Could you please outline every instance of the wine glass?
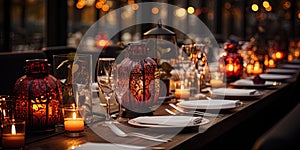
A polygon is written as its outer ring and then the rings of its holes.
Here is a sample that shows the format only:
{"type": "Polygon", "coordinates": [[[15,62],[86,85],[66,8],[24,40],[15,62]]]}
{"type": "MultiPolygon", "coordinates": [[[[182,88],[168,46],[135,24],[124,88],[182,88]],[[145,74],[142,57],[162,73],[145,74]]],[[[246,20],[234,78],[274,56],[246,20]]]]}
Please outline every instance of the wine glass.
{"type": "Polygon", "coordinates": [[[99,97],[101,102],[101,98],[103,98],[105,99],[106,107],[106,123],[111,123],[110,108],[111,99],[114,93],[113,89],[114,85],[113,87],[114,82],[112,82],[112,72],[114,68],[114,66],[115,58],[99,58],[97,64],[97,81],[99,88],[99,97]]]}
{"type": "Polygon", "coordinates": [[[192,53],[192,57],[191,58],[195,66],[197,76],[198,80],[198,89],[200,93],[205,91],[202,90],[208,86],[206,85],[210,80],[210,74],[209,69],[208,62],[205,50],[206,46],[203,44],[194,44],[193,46],[192,53]]]}
{"type": "Polygon", "coordinates": [[[125,61],[123,61],[119,64],[115,65],[115,69],[113,71],[114,76],[113,74],[114,89],[117,101],[119,104],[119,114],[117,120],[120,122],[126,121],[126,119],[122,117],[123,113],[122,100],[123,95],[129,90],[129,80],[130,72],[127,67],[122,66],[122,63],[126,63],[126,59],[125,61]]]}

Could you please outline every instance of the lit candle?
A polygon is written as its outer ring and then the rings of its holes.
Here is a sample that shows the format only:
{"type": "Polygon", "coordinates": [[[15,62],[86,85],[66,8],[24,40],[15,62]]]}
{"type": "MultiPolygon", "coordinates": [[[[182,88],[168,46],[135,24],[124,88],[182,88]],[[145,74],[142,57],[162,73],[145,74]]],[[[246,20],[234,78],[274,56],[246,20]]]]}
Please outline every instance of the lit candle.
{"type": "Polygon", "coordinates": [[[252,64],[248,64],[246,68],[247,69],[247,73],[250,74],[252,74],[253,69],[253,65],[252,64]]]}
{"type": "Polygon", "coordinates": [[[228,71],[232,72],[234,69],[234,68],[233,64],[228,64],[227,67],[227,71],[228,71]]]}
{"type": "Polygon", "coordinates": [[[269,62],[269,66],[267,67],[271,68],[275,68],[276,67],[275,63],[273,59],[270,59],[269,62]]]}
{"type": "Polygon", "coordinates": [[[252,74],[257,75],[262,73],[263,71],[261,67],[260,66],[259,62],[255,62],[253,69],[253,70],[252,74]]]}
{"type": "Polygon", "coordinates": [[[76,116],[76,112],[73,112],[73,114],[72,118],[65,118],[64,121],[64,125],[65,131],[74,132],[79,132],[84,130],[84,122],[83,118],[77,118],[76,116]]]}
{"type": "Polygon", "coordinates": [[[190,96],[190,89],[188,88],[184,88],[184,87],[182,84],[180,89],[175,89],[175,97],[178,98],[189,98],[190,96]]]}
{"type": "MultiPolygon", "coordinates": [[[[11,129],[11,133],[3,133],[2,136],[2,146],[6,148],[16,148],[23,147],[25,143],[25,133],[18,133],[16,132],[16,128],[15,124],[12,124],[11,129]]],[[[24,127],[25,129],[25,126],[24,127]]]]}
{"type": "Polygon", "coordinates": [[[210,81],[210,85],[213,87],[220,87],[224,85],[223,80],[222,74],[219,72],[215,72],[213,73],[212,74],[212,79],[210,81]]]}

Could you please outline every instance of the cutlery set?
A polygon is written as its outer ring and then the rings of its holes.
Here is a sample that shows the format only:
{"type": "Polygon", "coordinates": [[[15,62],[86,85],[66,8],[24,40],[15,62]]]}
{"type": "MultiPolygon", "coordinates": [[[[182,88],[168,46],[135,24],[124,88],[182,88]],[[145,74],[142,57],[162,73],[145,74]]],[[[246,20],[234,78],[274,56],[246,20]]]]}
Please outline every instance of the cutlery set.
{"type": "MultiPolygon", "coordinates": [[[[198,111],[194,110],[196,111],[186,111],[180,108],[173,104],[169,104],[169,106],[170,106],[179,112],[183,114],[194,115],[202,116],[211,117],[221,117],[224,115],[220,114],[216,114],[204,112],[198,111]]],[[[170,114],[172,115],[176,115],[176,113],[172,112],[172,111],[166,108],[165,111],[166,111],[170,114]]]]}
{"type": "Polygon", "coordinates": [[[113,123],[107,125],[111,130],[114,133],[118,136],[122,137],[126,137],[130,136],[137,137],[153,141],[160,142],[168,142],[172,140],[168,138],[162,138],[163,135],[156,136],[152,136],[140,133],[134,132],[130,132],[126,133],[123,131],[113,123]]]}

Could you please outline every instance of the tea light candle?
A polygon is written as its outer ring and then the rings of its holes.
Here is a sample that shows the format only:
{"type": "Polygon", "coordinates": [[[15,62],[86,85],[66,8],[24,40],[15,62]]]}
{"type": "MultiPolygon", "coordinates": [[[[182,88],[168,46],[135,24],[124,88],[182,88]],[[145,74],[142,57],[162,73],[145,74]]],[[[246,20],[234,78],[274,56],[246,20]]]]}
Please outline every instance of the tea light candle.
{"type": "Polygon", "coordinates": [[[184,88],[182,85],[180,89],[175,89],[175,97],[178,98],[189,98],[190,96],[190,89],[188,88],[184,88]]]}
{"type": "Polygon", "coordinates": [[[219,72],[213,72],[212,75],[212,79],[210,81],[210,85],[213,87],[220,87],[224,85],[222,78],[223,78],[221,73],[219,72]]]}
{"type": "MultiPolygon", "coordinates": [[[[25,143],[25,132],[23,133],[18,133],[16,132],[16,128],[15,124],[12,124],[11,127],[11,133],[8,133],[6,132],[2,134],[2,146],[6,148],[16,148],[23,147],[25,143]]],[[[25,128],[25,126],[22,127],[25,128]]]]}
{"type": "Polygon", "coordinates": [[[252,74],[257,75],[262,73],[263,71],[261,67],[260,66],[259,62],[256,62],[254,65],[253,69],[252,74]]]}
{"type": "Polygon", "coordinates": [[[222,80],[218,79],[211,79],[210,81],[210,85],[213,87],[220,87],[224,85],[222,84],[224,84],[222,80]]]}
{"type": "Polygon", "coordinates": [[[270,58],[268,67],[271,68],[275,68],[276,66],[276,65],[273,59],[271,59],[270,58]]]}
{"type": "Polygon", "coordinates": [[[78,118],[77,119],[76,114],[77,113],[73,112],[73,117],[71,118],[65,118],[64,121],[64,125],[65,131],[74,132],[79,132],[84,130],[84,122],[83,118],[78,118]]]}

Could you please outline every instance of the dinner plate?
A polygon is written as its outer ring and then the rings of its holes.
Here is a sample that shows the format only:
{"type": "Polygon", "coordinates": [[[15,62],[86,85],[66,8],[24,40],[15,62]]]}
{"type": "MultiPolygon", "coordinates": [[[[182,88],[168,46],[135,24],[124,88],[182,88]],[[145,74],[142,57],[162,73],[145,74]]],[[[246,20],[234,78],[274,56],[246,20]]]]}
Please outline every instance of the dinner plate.
{"type": "Polygon", "coordinates": [[[242,79],[238,80],[234,82],[230,83],[230,85],[237,87],[242,87],[257,88],[262,88],[269,87],[274,85],[272,81],[267,81],[263,84],[255,84],[254,85],[253,80],[249,79],[242,79]]]}
{"type": "Polygon", "coordinates": [[[261,74],[259,75],[260,77],[261,78],[265,80],[284,80],[289,79],[294,77],[291,75],[276,74],[261,74]]]}
{"type": "Polygon", "coordinates": [[[205,110],[211,109],[215,110],[216,109],[232,109],[241,106],[243,103],[241,101],[237,100],[225,100],[217,99],[213,99],[211,100],[199,100],[183,101],[178,103],[177,105],[183,108],[188,109],[207,109],[205,110]]]}
{"type": "Polygon", "coordinates": [[[142,116],[140,117],[134,118],[129,120],[128,123],[131,125],[142,127],[164,128],[175,128],[180,127],[178,128],[187,127],[193,127],[207,124],[210,121],[207,119],[202,117],[186,116],[142,116]]]}
{"type": "Polygon", "coordinates": [[[97,149],[106,150],[113,150],[111,149],[116,150],[149,150],[151,149],[146,147],[140,146],[130,145],[124,144],[120,144],[104,143],[94,143],[89,142],[82,144],[72,149],[77,150],[99,150],[97,149]]]}
{"type": "Polygon", "coordinates": [[[281,67],[283,68],[296,69],[300,69],[300,65],[296,64],[282,64],[281,67]]]}
{"type": "Polygon", "coordinates": [[[296,63],[294,64],[300,63],[300,59],[296,59],[291,62],[289,63],[296,63]]]}
{"type": "Polygon", "coordinates": [[[277,68],[273,68],[271,69],[267,69],[266,72],[269,73],[284,74],[293,74],[297,73],[297,70],[289,69],[283,69],[277,68]]]}
{"type": "Polygon", "coordinates": [[[258,90],[252,89],[244,89],[228,88],[216,88],[218,89],[213,89],[212,92],[212,97],[216,97],[215,96],[219,97],[232,98],[230,97],[235,98],[252,97],[258,97],[262,95],[262,93],[257,91],[258,90]]]}

